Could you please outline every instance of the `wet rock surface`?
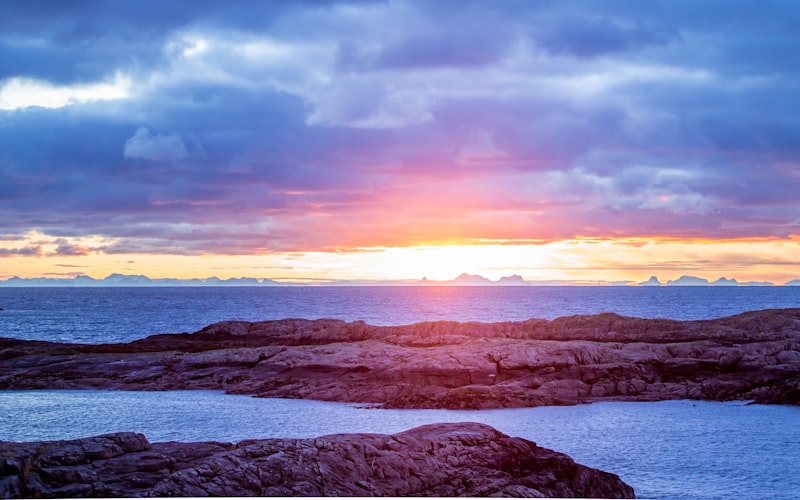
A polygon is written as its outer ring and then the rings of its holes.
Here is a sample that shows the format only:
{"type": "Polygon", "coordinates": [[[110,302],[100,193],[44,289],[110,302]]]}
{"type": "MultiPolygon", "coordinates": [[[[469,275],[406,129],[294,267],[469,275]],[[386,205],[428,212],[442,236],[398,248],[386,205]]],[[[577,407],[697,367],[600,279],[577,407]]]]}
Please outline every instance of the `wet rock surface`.
{"type": "Polygon", "coordinates": [[[427,425],[393,435],[367,434],[341,434],[308,439],[272,439],[243,441],[237,444],[209,442],[195,443],[151,443],[141,434],[119,433],[75,440],[25,443],[0,442],[0,492],[3,497],[93,497],[194,496],[484,496],[633,498],[634,491],[616,475],[579,465],[566,455],[539,447],[531,441],[507,436],[484,424],[464,423],[427,425]]]}
{"type": "Polygon", "coordinates": [[[386,327],[328,319],[251,322],[230,321],[214,324],[194,333],[156,335],[126,344],[86,345],[0,339],[0,389],[79,388],[144,390],[219,389],[238,394],[371,403],[394,408],[489,408],[576,404],[604,400],[649,401],[672,399],[747,400],[763,403],[800,404],[800,308],[751,312],[715,320],[693,321],[630,318],[612,314],[564,317],[552,321],[535,319],[519,322],[481,323],[432,322],[386,327]]]}

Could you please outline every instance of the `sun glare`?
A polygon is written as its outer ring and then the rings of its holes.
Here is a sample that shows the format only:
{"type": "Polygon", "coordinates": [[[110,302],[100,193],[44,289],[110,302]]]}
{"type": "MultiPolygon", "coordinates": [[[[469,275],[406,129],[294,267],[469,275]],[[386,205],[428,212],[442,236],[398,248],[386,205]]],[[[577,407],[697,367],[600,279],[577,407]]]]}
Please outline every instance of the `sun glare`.
{"type": "Polygon", "coordinates": [[[480,275],[493,281],[515,274],[532,283],[602,284],[607,283],[636,284],[656,275],[663,283],[687,274],[712,280],[723,277],[740,281],[767,281],[779,285],[800,277],[800,265],[785,256],[800,252],[800,240],[708,241],[667,241],[643,239],[577,239],[552,242],[519,244],[482,242],[473,244],[343,249],[332,252],[304,252],[251,255],[183,255],[136,253],[107,253],[103,250],[114,242],[102,237],[58,238],[33,231],[23,239],[0,242],[0,255],[14,256],[13,267],[0,268],[0,278],[48,276],[53,277],[71,277],[82,274],[102,278],[113,273],[142,274],[152,278],[225,278],[250,277],[309,283],[349,280],[399,280],[412,281],[426,278],[431,281],[449,281],[464,273],[480,275]]]}

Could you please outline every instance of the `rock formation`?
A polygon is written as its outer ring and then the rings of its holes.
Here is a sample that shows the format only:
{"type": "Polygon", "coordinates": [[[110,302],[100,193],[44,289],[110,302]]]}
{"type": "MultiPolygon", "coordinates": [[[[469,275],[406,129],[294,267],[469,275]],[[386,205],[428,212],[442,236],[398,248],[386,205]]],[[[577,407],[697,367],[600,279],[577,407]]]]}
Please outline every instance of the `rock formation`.
{"type": "Polygon", "coordinates": [[[0,495],[5,498],[22,497],[259,496],[480,496],[633,498],[634,490],[615,475],[580,465],[563,454],[539,447],[531,441],[509,437],[482,423],[428,425],[393,435],[365,434],[341,434],[309,439],[272,439],[243,441],[237,444],[209,442],[195,443],[149,443],[142,434],[119,433],[75,440],[26,443],[0,442],[0,495]]]}
{"type": "Polygon", "coordinates": [[[716,320],[686,321],[629,318],[613,314],[563,317],[552,321],[536,319],[519,322],[481,323],[431,322],[403,326],[379,327],[359,322],[293,319],[258,322],[229,321],[212,325],[192,334],[161,334],[124,344],[84,345],[0,339],[0,389],[87,388],[142,390],[219,389],[238,394],[370,403],[397,408],[488,408],[575,404],[603,400],[649,401],[670,399],[751,400],[764,403],[800,404],[800,308],[751,312],[716,320]]]}

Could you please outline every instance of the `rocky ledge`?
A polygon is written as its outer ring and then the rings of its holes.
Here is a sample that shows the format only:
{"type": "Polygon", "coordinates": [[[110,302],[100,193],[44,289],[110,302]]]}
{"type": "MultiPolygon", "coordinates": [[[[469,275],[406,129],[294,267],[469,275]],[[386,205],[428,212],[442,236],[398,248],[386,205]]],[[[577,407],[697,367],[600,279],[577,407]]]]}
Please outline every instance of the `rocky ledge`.
{"type": "Polygon", "coordinates": [[[236,444],[211,442],[191,443],[168,442],[150,444],[142,434],[119,433],[75,440],[25,443],[0,442],[0,494],[5,498],[18,497],[267,496],[477,496],[633,498],[634,490],[616,475],[577,464],[566,455],[539,447],[531,441],[507,436],[484,424],[462,423],[428,425],[393,435],[367,434],[341,434],[308,439],[272,439],[243,441],[236,444]]]}
{"type": "Polygon", "coordinates": [[[603,400],[649,401],[670,399],[749,400],[764,403],[800,404],[800,308],[751,312],[720,319],[697,321],[628,318],[613,314],[563,317],[552,321],[537,319],[519,322],[483,323],[430,322],[403,326],[381,327],[329,319],[218,323],[191,334],[160,334],[125,344],[86,345],[0,339],[0,389],[85,388],[142,390],[219,389],[238,394],[369,403],[396,408],[488,408],[575,404],[603,400]]]}

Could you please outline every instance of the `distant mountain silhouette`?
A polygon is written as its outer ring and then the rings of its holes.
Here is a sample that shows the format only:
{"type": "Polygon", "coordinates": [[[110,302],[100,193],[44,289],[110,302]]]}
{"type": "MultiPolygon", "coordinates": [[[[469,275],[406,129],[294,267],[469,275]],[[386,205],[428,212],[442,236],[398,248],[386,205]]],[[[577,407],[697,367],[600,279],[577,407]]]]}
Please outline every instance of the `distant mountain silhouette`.
{"type": "Polygon", "coordinates": [[[708,286],[709,284],[708,280],[703,278],[694,277],[694,276],[683,275],[679,279],[675,280],[670,280],[667,282],[667,286],[708,286]]]}
{"type": "Polygon", "coordinates": [[[143,275],[126,275],[118,273],[114,273],[102,279],[97,279],[82,275],[71,278],[20,278],[16,276],[0,282],[0,286],[55,286],[62,287],[66,286],[95,287],[170,286],[190,287],[195,286],[275,286],[285,284],[269,279],[243,278],[231,278],[223,280],[216,277],[212,277],[204,279],[186,279],[166,278],[152,279],[143,275]]]}
{"type": "Polygon", "coordinates": [[[760,282],[753,281],[745,282],[740,282],[734,278],[729,279],[724,277],[719,278],[713,282],[710,282],[706,279],[693,276],[684,275],[677,280],[671,280],[667,282],[667,286],[774,286],[774,284],[766,281],[760,282]]]}
{"type": "Polygon", "coordinates": [[[421,285],[456,286],[528,286],[532,284],[525,281],[521,276],[517,275],[505,276],[496,281],[493,281],[483,276],[470,274],[465,272],[461,274],[453,280],[429,280],[425,277],[414,284],[421,285]]]}
{"type": "Polygon", "coordinates": [[[519,275],[514,275],[501,277],[497,284],[509,286],[524,286],[531,284],[527,282],[519,275]]]}
{"type": "MultiPolygon", "coordinates": [[[[272,279],[247,277],[222,279],[217,277],[184,279],[170,278],[161,278],[153,279],[143,275],[129,275],[114,273],[102,279],[97,279],[83,275],[70,278],[43,277],[39,278],[21,278],[16,276],[5,280],[0,280],[0,287],[34,287],[39,286],[62,287],[76,286],[81,287],[171,286],[182,287],[237,286],[299,286],[303,285],[326,286],[511,286],[624,286],[636,284],[630,281],[609,282],[600,280],[594,281],[552,280],[527,281],[517,274],[502,277],[494,281],[483,276],[464,272],[452,280],[430,280],[425,277],[419,280],[409,279],[385,280],[364,280],[360,279],[348,280],[318,281],[312,283],[296,281],[276,281],[272,279]]],[[[694,276],[684,275],[676,280],[667,281],[666,286],[774,286],[772,282],[740,282],[735,279],[722,277],[713,282],[694,276]]],[[[654,275],[646,281],[637,284],[641,286],[660,286],[664,284],[654,275]]],[[[800,286],[800,278],[785,283],[786,286],[800,286]]]]}
{"type": "Polygon", "coordinates": [[[652,275],[647,281],[639,283],[639,285],[644,286],[661,286],[662,284],[655,275],[652,275]]]}
{"type": "Polygon", "coordinates": [[[493,283],[489,279],[479,275],[472,275],[467,273],[463,273],[453,280],[453,284],[458,285],[486,285],[493,283]]]}

